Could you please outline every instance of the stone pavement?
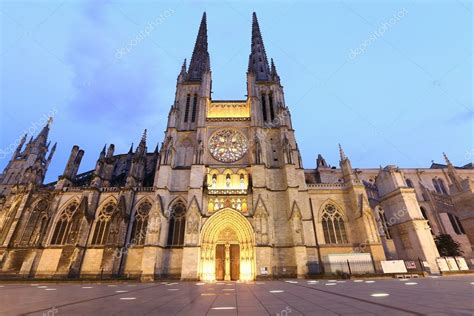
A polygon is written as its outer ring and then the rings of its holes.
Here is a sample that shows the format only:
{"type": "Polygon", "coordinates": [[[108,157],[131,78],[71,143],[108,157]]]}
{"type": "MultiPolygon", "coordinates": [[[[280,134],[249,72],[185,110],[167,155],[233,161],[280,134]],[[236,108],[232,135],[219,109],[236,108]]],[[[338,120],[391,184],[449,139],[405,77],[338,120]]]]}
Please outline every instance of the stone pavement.
{"type": "Polygon", "coordinates": [[[20,314],[53,316],[60,315],[249,315],[374,315],[474,315],[474,276],[453,276],[445,277],[403,280],[388,279],[360,280],[321,280],[317,281],[301,280],[270,281],[246,283],[222,282],[207,284],[196,282],[118,283],[18,283],[4,282],[0,283],[0,315],[15,315],[20,314]]]}

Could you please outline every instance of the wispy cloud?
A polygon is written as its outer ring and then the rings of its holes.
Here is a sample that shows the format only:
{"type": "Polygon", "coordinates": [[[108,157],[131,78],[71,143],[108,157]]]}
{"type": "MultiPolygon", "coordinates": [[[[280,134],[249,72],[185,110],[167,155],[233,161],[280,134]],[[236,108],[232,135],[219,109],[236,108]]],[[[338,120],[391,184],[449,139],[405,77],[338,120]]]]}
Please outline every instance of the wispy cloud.
{"type": "Polygon", "coordinates": [[[450,118],[445,122],[449,125],[453,125],[462,124],[474,121],[474,109],[466,109],[456,113],[450,118]]]}

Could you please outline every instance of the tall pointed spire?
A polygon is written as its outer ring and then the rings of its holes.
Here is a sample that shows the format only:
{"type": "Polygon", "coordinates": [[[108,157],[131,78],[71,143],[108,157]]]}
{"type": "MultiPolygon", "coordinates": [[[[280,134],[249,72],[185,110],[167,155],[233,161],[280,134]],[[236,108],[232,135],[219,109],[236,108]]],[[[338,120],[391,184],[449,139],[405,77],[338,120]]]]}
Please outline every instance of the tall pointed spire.
{"type": "Polygon", "coordinates": [[[181,70],[178,76],[178,82],[181,82],[185,80],[187,75],[187,71],[186,60],[185,58],[184,61],[182,65],[181,70]]]}
{"type": "Polygon", "coordinates": [[[56,141],[52,148],[47,159],[47,164],[46,166],[48,167],[52,159],[57,147],[57,143],[56,141]]]}
{"type": "Polygon", "coordinates": [[[341,144],[338,144],[339,148],[340,158],[341,161],[343,161],[347,159],[347,156],[346,156],[342,147],[341,144]]]}
{"type": "Polygon", "coordinates": [[[201,81],[203,75],[206,71],[210,71],[210,59],[208,51],[207,28],[206,12],[204,12],[202,18],[192,56],[187,75],[187,80],[192,81],[201,81]]]}
{"type": "Polygon", "coordinates": [[[145,129],[143,133],[142,137],[136,151],[135,156],[138,157],[142,156],[145,154],[146,154],[147,149],[146,145],[147,133],[147,129],[145,129]]]}
{"type": "Polygon", "coordinates": [[[26,132],[21,139],[17,147],[17,148],[13,154],[12,160],[13,159],[15,159],[20,153],[26,141],[27,136],[26,132]]]}
{"type": "Polygon", "coordinates": [[[34,142],[36,142],[38,144],[46,145],[47,140],[51,124],[52,124],[52,117],[49,117],[47,122],[46,124],[35,139],[34,142]]]}
{"type": "Polygon", "coordinates": [[[101,159],[105,158],[106,152],[106,148],[107,144],[105,144],[101,152],[100,151],[99,159],[101,159]]]}
{"type": "Polygon", "coordinates": [[[279,82],[280,80],[280,78],[277,72],[276,67],[274,63],[273,58],[271,58],[271,80],[274,81],[279,82]]]}
{"type": "Polygon", "coordinates": [[[462,184],[463,180],[459,175],[454,166],[449,159],[446,153],[442,152],[447,165],[448,171],[448,176],[458,192],[462,192],[463,188],[462,184]]]}
{"type": "Polygon", "coordinates": [[[270,71],[262,37],[258,22],[257,17],[255,12],[253,12],[252,31],[251,53],[249,59],[248,72],[254,73],[257,81],[266,81],[270,80],[270,71]]]}

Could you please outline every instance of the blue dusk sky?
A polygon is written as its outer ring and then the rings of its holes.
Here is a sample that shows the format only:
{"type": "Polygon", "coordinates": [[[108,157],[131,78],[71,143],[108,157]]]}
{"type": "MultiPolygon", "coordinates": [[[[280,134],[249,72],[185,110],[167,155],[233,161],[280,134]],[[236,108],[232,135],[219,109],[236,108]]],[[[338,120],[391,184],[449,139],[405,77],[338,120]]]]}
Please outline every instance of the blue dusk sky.
{"type": "Polygon", "coordinates": [[[250,50],[251,14],[257,13],[268,57],[274,60],[282,81],[305,168],[314,168],[316,155],[320,152],[331,165],[338,165],[338,143],[342,144],[354,167],[376,167],[394,164],[403,167],[429,167],[432,160],[443,163],[442,152],[446,151],[455,165],[468,164],[474,156],[473,133],[473,10],[471,1],[209,1],[24,1],[2,0],[0,6],[0,154],[0,169],[11,159],[9,149],[27,129],[37,135],[46,115],[54,114],[50,140],[59,144],[45,181],[54,181],[62,173],[72,146],[77,143],[86,152],[79,172],[92,169],[104,144],[115,143],[117,153],[126,153],[132,142],[137,144],[144,129],[149,129],[148,146],[150,152],[163,138],[168,111],[174,100],[176,79],[184,58],[190,59],[203,10],[207,12],[209,45],[213,80],[213,99],[245,99],[247,62],[250,50]]]}

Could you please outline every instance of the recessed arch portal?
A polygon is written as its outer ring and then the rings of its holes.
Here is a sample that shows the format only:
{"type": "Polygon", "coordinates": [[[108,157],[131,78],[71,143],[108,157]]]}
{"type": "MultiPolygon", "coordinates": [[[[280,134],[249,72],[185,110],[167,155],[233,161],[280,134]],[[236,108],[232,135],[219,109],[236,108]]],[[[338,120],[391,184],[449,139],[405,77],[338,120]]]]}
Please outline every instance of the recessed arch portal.
{"type": "Polygon", "coordinates": [[[199,275],[201,280],[212,281],[216,280],[216,245],[224,243],[234,243],[239,245],[240,249],[240,272],[239,280],[244,281],[253,280],[255,277],[255,240],[253,228],[248,220],[239,212],[230,208],[226,208],[215,213],[207,220],[203,226],[201,233],[201,246],[199,270],[199,275]]]}

